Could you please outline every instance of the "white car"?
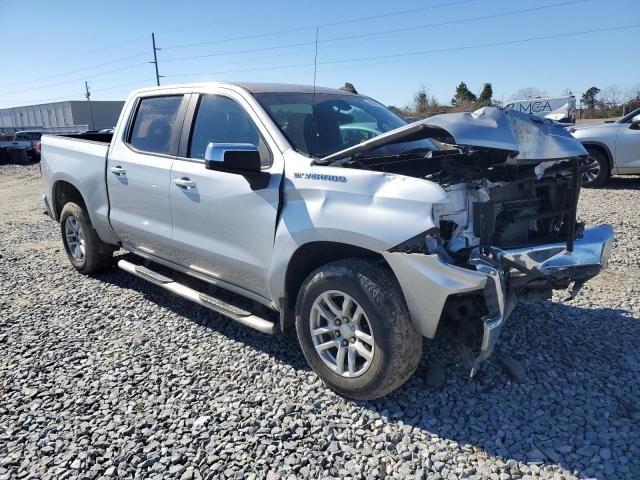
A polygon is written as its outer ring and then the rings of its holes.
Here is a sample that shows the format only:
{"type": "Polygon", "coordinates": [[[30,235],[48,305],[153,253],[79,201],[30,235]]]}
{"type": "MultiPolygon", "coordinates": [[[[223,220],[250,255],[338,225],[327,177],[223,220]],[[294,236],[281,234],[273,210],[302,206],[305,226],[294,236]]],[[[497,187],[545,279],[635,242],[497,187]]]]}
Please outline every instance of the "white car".
{"type": "Polygon", "coordinates": [[[615,121],[570,127],[569,132],[582,143],[590,156],[582,177],[583,186],[590,187],[600,185],[605,182],[610,175],[640,174],[640,108],[615,121]]]}

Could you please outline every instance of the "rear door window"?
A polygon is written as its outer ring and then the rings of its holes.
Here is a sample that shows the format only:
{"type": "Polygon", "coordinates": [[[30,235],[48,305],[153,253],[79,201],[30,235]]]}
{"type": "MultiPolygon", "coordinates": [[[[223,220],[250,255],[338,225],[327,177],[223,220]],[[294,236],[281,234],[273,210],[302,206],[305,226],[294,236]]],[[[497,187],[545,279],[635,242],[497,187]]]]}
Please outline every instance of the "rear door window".
{"type": "Polygon", "coordinates": [[[145,152],[164,154],[171,154],[171,146],[175,144],[179,132],[176,124],[179,110],[183,96],[178,94],[172,96],[152,97],[142,98],[139,103],[129,136],[128,142],[132,147],[145,152]]]}

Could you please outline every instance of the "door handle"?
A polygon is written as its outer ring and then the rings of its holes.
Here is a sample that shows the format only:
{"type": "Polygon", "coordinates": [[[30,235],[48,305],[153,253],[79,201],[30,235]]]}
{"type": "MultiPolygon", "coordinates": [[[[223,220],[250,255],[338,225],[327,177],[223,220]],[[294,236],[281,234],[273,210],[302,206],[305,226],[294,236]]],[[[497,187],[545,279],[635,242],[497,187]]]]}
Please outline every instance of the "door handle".
{"type": "Polygon", "coordinates": [[[183,178],[178,178],[174,179],[174,184],[182,188],[187,189],[192,189],[196,187],[196,183],[187,177],[181,177],[183,178]]]}
{"type": "Polygon", "coordinates": [[[112,173],[113,173],[118,176],[122,176],[126,175],[126,171],[123,167],[119,166],[112,166],[110,169],[112,173]]]}

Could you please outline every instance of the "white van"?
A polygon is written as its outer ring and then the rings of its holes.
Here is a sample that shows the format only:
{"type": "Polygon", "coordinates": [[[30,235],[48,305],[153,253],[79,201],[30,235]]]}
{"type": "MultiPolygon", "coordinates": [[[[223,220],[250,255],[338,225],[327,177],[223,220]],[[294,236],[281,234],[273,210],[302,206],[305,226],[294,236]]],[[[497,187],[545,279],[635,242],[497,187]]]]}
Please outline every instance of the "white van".
{"type": "Polygon", "coordinates": [[[553,120],[562,123],[569,123],[574,124],[576,117],[576,100],[574,95],[570,94],[564,96],[544,97],[537,97],[524,100],[517,100],[506,103],[504,107],[508,109],[513,109],[521,112],[533,114],[553,120]]]}

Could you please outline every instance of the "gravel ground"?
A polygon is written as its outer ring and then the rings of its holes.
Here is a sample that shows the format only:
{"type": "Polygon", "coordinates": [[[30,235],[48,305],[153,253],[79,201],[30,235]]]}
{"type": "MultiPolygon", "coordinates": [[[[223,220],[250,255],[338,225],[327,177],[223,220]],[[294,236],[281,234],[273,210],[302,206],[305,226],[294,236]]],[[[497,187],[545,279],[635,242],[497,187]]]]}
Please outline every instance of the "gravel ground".
{"type": "Polygon", "coordinates": [[[584,191],[578,216],[589,224],[608,222],[616,227],[617,239],[609,269],[589,283],[575,300],[564,303],[532,302],[521,304],[505,328],[499,350],[520,362],[528,376],[524,383],[511,382],[494,355],[477,379],[470,381],[458,355],[443,341],[428,342],[419,372],[402,388],[379,401],[353,402],[342,399],[324,387],[306,365],[292,331],[274,339],[237,325],[116,269],[93,278],[78,275],[66,260],[57,225],[41,213],[39,175],[36,167],[0,165],[0,478],[180,478],[414,478],[640,478],[640,255],[640,178],[614,178],[604,189],[584,191]],[[436,389],[427,385],[428,372],[445,372],[445,384],[436,389]]]}

